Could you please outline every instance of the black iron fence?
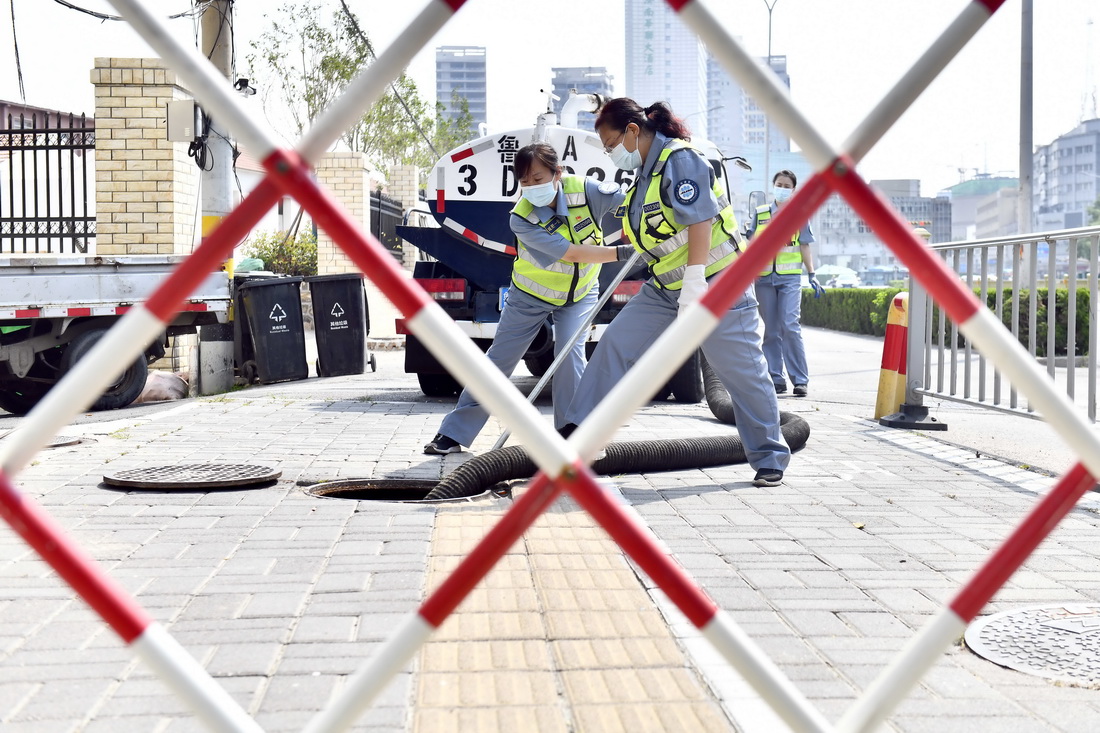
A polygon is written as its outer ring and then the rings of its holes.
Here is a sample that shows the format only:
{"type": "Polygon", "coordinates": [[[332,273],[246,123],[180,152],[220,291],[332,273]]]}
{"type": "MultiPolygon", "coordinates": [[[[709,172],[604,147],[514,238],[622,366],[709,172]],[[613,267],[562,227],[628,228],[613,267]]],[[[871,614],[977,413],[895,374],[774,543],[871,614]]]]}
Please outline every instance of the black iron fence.
{"type": "Polygon", "coordinates": [[[90,162],[94,156],[95,132],[84,117],[44,113],[41,118],[36,114],[28,117],[8,115],[0,132],[0,254],[28,254],[51,255],[87,253],[96,233],[94,206],[94,166],[90,162]]]}
{"type": "Polygon", "coordinates": [[[401,202],[378,191],[372,191],[370,195],[370,205],[371,209],[370,224],[371,234],[389,249],[398,262],[402,262],[403,252],[403,243],[396,233],[396,227],[402,223],[403,209],[401,202]]]}

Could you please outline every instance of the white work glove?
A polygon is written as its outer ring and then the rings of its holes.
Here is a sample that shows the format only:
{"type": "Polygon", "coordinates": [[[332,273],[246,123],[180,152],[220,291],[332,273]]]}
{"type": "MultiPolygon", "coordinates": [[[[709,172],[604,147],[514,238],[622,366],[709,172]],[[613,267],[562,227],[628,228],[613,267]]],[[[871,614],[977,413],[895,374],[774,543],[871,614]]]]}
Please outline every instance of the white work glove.
{"type": "Polygon", "coordinates": [[[708,286],[705,276],[705,265],[690,265],[686,267],[678,303],[678,316],[682,316],[690,304],[698,300],[707,292],[708,286]]]}

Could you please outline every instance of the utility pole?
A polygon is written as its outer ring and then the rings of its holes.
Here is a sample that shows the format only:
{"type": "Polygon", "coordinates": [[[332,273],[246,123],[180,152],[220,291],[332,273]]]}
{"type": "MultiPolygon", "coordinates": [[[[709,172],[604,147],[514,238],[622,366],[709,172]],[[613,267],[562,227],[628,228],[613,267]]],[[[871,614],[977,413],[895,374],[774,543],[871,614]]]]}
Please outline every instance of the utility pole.
{"type": "MultiPolygon", "coordinates": [[[[233,208],[233,147],[229,139],[229,133],[220,120],[207,119],[210,128],[199,131],[206,136],[206,168],[201,172],[202,236],[207,236],[233,208]]],[[[206,8],[201,18],[202,52],[228,80],[233,81],[235,75],[232,24],[233,0],[214,0],[206,8]]]]}
{"type": "MultiPolygon", "coordinates": [[[[198,132],[203,138],[205,165],[200,175],[202,218],[201,234],[204,238],[227,216],[235,204],[232,185],[234,157],[228,131],[222,121],[204,117],[204,126],[198,132]]],[[[233,383],[234,363],[233,323],[199,326],[198,364],[191,364],[192,376],[191,388],[196,393],[206,395],[228,392],[233,383]]],[[[233,81],[235,76],[232,14],[233,0],[212,0],[201,16],[201,51],[228,80],[233,81]]],[[[232,281],[232,256],[224,266],[232,281]]],[[[240,319],[244,314],[238,313],[233,316],[240,319]]]]}
{"type": "Polygon", "coordinates": [[[1023,0],[1022,5],[1021,28],[1020,107],[1020,149],[1018,215],[1019,234],[1027,234],[1032,231],[1033,209],[1032,201],[1033,195],[1032,185],[1033,177],[1033,132],[1032,127],[1033,105],[1033,0],[1023,0]]]}
{"type": "MultiPolygon", "coordinates": [[[[771,123],[766,111],[764,115],[765,131],[765,143],[763,177],[764,175],[763,190],[766,192],[770,190],[770,133],[771,123]]],[[[775,6],[779,0],[764,0],[768,10],[768,50],[767,63],[768,71],[772,73],[772,14],[775,6]]]]}

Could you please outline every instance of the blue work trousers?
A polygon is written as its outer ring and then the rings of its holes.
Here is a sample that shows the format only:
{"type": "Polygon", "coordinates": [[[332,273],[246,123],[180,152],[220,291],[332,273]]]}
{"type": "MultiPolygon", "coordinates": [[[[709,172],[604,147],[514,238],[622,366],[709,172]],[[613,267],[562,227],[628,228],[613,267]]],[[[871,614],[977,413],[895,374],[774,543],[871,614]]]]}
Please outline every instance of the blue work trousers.
{"type": "Polygon", "coordinates": [[[806,386],[809,382],[808,368],[800,323],[802,292],[800,274],[783,274],[771,273],[757,279],[755,286],[760,312],[764,325],[763,351],[771,378],[775,385],[785,385],[784,366],[792,384],[806,386]]]}
{"type": "MultiPolygon", "coordinates": [[[[574,343],[568,343],[598,301],[598,287],[594,287],[582,300],[567,306],[556,306],[513,287],[509,289],[494,340],[487,353],[488,359],[507,376],[511,375],[550,314],[553,318],[555,356],[564,348],[570,348],[570,354],[553,376],[552,382],[555,428],[561,428],[565,423],[564,414],[571,401],[585,368],[585,334],[574,343]]],[[[464,389],[455,408],[444,419],[438,432],[467,447],[471,445],[488,419],[487,412],[468,390],[464,389]]]]}
{"type": "MultiPolygon", "coordinates": [[[[729,310],[701,347],[709,364],[730,394],[738,431],[744,445],[749,464],[756,470],[771,469],[785,471],[790,459],[790,449],[780,431],[778,405],[775,392],[768,378],[767,367],[761,348],[757,303],[750,290],[729,310]]],[[[579,425],[667,328],[674,323],[677,315],[679,291],[660,290],[648,282],[613,320],[602,335],[567,414],[568,422],[579,425]]],[[[661,386],[653,384],[654,392],[661,386]]]]}

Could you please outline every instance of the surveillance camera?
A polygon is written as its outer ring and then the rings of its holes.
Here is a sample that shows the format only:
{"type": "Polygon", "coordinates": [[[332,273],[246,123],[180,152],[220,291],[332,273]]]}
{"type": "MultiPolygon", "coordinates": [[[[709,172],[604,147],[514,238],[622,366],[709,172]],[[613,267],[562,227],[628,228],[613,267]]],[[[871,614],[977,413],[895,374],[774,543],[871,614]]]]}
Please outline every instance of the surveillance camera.
{"type": "Polygon", "coordinates": [[[239,78],[234,84],[235,89],[245,96],[252,96],[257,93],[256,89],[249,84],[249,79],[245,78],[239,78]]]}

